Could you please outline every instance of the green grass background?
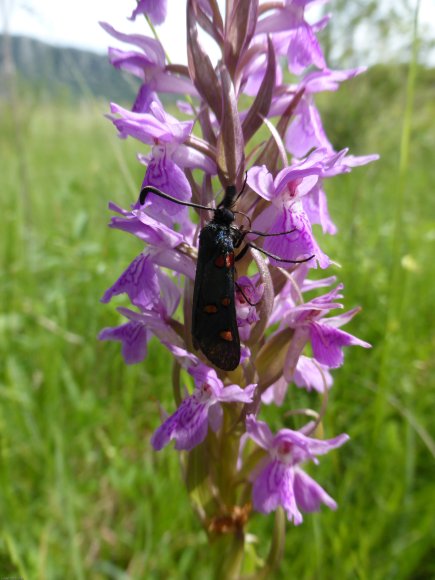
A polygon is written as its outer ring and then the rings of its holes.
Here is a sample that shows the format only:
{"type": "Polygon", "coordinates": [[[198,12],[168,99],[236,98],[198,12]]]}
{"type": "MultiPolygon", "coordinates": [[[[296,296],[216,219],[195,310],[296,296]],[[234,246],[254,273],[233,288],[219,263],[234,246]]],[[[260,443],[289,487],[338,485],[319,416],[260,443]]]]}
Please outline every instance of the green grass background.
{"type": "MultiPolygon", "coordinates": [[[[125,207],[136,198],[143,171],[134,156],[141,145],[118,139],[111,124],[103,116],[109,107],[103,102],[84,102],[74,105],[39,102],[23,92],[12,106],[0,102],[0,251],[1,261],[0,300],[0,575],[36,579],[115,579],[212,578],[212,569],[205,536],[190,509],[180,475],[177,455],[170,447],[157,454],[151,451],[149,436],[159,423],[158,400],[171,411],[170,357],[153,341],[145,364],[124,366],[118,344],[95,340],[100,328],[119,323],[114,306],[99,304],[100,297],[142,248],[138,239],[107,228],[109,199],[125,207]]],[[[434,71],[417,70],[408,159],[401,144],[406,108],[407,67],[377,67],[368,74],[344,84],[337,94],[322,95],[319,101],[327,129],[336,149],[350,145],[352,154],[380,153],[381,161],[328,182],[330,211],[340,230],[335,238],[318,236],[324,250],[342,266],[329,269],[345,284],[345,308],[361,305],[364,311],[346,328],[374,345],[372,350],[348,348],[344,367],[336,370],[324,427],[327,437],[347,431],[352,439],[345,447],[325,458],[314,474],[339,503],[339,511],[308,515],[299,529],[288,525],[284,563],[277,578],[320,579],[426,579],[435,577],[434,409],[435,199],[434,71]]],[[[273,517],[254,516],[249,531],[258,536],[258,553],[266,555],[273,527],[273,517]]],[[[289,406],[319,406],[318,398],[290,390],[289,406]]]]}

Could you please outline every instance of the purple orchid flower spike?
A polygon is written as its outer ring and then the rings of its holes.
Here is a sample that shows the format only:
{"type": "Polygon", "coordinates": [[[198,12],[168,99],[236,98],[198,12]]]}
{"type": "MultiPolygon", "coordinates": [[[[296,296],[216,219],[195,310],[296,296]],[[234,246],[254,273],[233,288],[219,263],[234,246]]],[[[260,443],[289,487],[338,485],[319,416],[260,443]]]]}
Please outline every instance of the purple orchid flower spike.
{"type": "MultiPolygon", "coordinates": [[[[253,507],[264,514],[283,506],[290,521],[300,525],[303,512],[318,511],[322,503],[335,510],[336,503],[301,467],[347,442],[347,434],[323,441],[311,438],[313,423],[298,431],[283,428],[274,435],[265,423],[256,419],[263,404],[275,404],[288,413],[296,387],[308,390],[315,409],[302,411],[321,420],[327,409],[327,392],[332,384],[331,370],[344,364],[343,347],[370,344],[341,329],[360,309],[329,316],[332,310],[341,308],[342,286],[332,274],[312,279],[313,268],[328,268],[332,262],[322,249],[323,235],[338,232],[328,209],[326,181],[376,159],[376,155],[351,156],[346,148],[338,152],[324,129],[315,98],[320,91],[336,91],[341,83],[363,72],[362,68],[336,72],[329,69],[317,35],[329,22],[329,14],[311,25],[307,12],[323,0],[286,0],[261,3],[257,0],[226,0],[224,14],[215,0],[186,0],[187,63],[169,63],[155,29],[152,37],[121,32],[106,24],[101,25],[113,38],[131,46],[125,50],[111,48],[108,56],[115,67],[134,75],[141,82],[132,109],[112,103],[109,118],[122,138],[134,138],[138,144],[137,159],[143,167],[135,201],[128,210],[112,203],[108,206],[116,213],[108,226],[134,235],[145,247],[103,295],[101,302],[129,301],[132,307],[118,306],[118,312],[126,319],[121,325],[102,329],[100,339],[119,341],[126,364],[136,364],[146,358],[148,342],[156,338],[170,353],[173,365],[172,386],[177,410],[162,421],[150,440],[157,451],[174,441],[175,450],[184,451],[181,461],[191,500],[210,539],[231,538],[215,576],[224,578],[242,576],[245,525],[249,522],[251,484],[247,478],[260,452],[265,456],[251,475],[253,507]],[[183,395],[182,380],[186,372],[194,379],[194,390],[183,395]],[[206,38],[212,38],[220,54],[215,64],[209,54],[206,38]],[[249,438],[261,448],[248,457],[244,444],[249,438]],[[165,94],[177,95],[177,107],[166,108],[165,94]],[[286,84],[283,64],[293,74],[292,84],[286,84]],[[307,298],[307,293],[325,294],[307,298]],[[207,343],[205,351],[195,347],[207,343]],[[210,356],[218,366],[211,368],[210,356]]],[[[129,19],[139,21],[142,14],[153,24],[164,24],[167,1],[139,0],[129,19]]],[[[283,528],[276,527],[271,553],[281,553],[283,528]]]]}
{"type": "Polygon", "coordinates": [[[251,403],[256,386],[252,383],[243,390],[236,385],[224,386],[214,370],[202,365],[188,369],[189,373],[194,377],[196,386],[193,394],[185,398],[176,412],[165,420],[152,436],[151,443],[156,450],[160,450],[172,440],[175,440],[175,449],[189,451],[204,441],[207,435],[209,424],[214,432],[219,430],[222,424],[223,413],[221,404],[234,402],[245,403],[251,403]]]}
{"type": "Polygon", "coordinates": [[[285,509],[288,519],[298,525],[302,523],[303,518],[300,510],[307,512],[319,511],[320,505],[324,504],[331,509],[336,509],[337,504],[316,482],[301,469],[300,464],[309,461],[318,462],[317,455],[323,455],[345,443],[350,438],[346,434],[324,441],[308,437],[299,431],[282,429],[274,436],[265,422],[255,420],[254,415],[249,415],[246,420],[247,434],[256,444],[267,451],[268,456],[260,467],[253,475],[253,502],[255,510],[265,513],[269,513],[281,506],[285,509]]]}

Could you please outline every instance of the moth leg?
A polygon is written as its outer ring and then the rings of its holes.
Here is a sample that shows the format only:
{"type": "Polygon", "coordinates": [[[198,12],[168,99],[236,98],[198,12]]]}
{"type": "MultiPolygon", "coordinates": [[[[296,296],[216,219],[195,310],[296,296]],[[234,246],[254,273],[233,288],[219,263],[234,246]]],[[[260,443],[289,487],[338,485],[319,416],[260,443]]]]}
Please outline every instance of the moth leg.
{"type": "MultiPolygon", "coordinates": [[[[246,254],[250,247],[254,247],[249,244],[246,244],[244,248],[241,250],[237,256],[235,256],[235,262],[236,262],[242,259],[246,254]]],[[[242,243],[243,239],[241,239],[239,244],[234,246],[236,248],[238,248],[241,243],[242,243]]]]}
{"type": "Polygon", "coordinates": [[[236,282],[235,281],[235,285],[243,296],[246,301],[249,305],[254,306],[258,305],[260,301],[256,303],[254,303],[250,302],[250,301],[244,292],[241,286],[236,282]]]}

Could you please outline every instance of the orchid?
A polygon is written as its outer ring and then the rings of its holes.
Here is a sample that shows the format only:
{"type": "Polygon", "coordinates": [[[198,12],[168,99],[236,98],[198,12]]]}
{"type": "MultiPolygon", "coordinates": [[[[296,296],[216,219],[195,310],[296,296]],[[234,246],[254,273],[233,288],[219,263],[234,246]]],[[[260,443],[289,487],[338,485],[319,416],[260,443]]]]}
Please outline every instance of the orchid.
{"type": "Polygon", "coordinates": [[[196,384],[195,392],[184,399],[174,414],[167,418],[154,434],[151,440],[154,449],[159,450],[173,439],[176,441],[175,449],[188,451],[204,441],[207,434],[208,422],[213,431],[217,431],[221,428],[223,416],[221,404],[234,402],[251,403],[256,385],[252,384],[243,389],[236,385],[224,386],[214,370],[200,364],[198,367],[189,369],[190,374],[195,378],[196,384]]]}
{"type": "MultiPolygon", "coordinates": [[[[328,209],[324,182],[378,158],[376,154],[354,157],[345,149],[336,152],[325,131],[314,99],[317,92],[338,90],[339,84],[364,70],[332,71],[328,67],[316,34],[329,23],[329,15],[310,25],[306,15],[317,0],[293,0],[261,4],[256,0],[229,0],[222,15],[215,0],[187,0],[187,65],[169,63],[159,39],[121,32],[104,23],[103,28],[117,40],[134,46],[132,50],[109,49],[111,64],[139,78],[141,84],[131,110],[111,102],[109,118],[121,138],[136,138],[140,148],[138,159],[145,169],[138,191],[148,185],[165,195],[150,194],[134,202],[128,210],[110,202],[109,207],[116,214],[108,226],[133,234],[145,247],[100,299],[104,304],[123,294],[130,300],[131,307],[117,307],[127,322],[101,331],[100,339],[120,341],[126,364],[138,364],[147,356],[147,343],[155,337],[171,354],[174,366],[173,379],[174,405],[151,436],[151,444],[157,452],[171,444],[178,451],[192,502],[211,541],[226,539],[234,544],[219,564],[220,578],[241,573],[243,545],[238,542],[251,522],[251,510],[265,514],[284,510],[290,523],[302,524],[302,512],[317,511],[322,503],[334,510],[337,503],[302,468],[302,464],[319,462],[317,457],[337,448],[349,439],[345,433],[326,440],[315,438],[327,408],[326,392],[333,386],[333,371],[343,364],[345,346],[370,347],[368,343],[341,329],[358,311],[358,307],[332,317],[329,312],[342,308],[342,287],[334,275],[310,280],[314,268],[328,269],[334,262],[322,249],[322,234],[334,235],[337,230],[328,209]],[[232,372],[216,367],[196,348],[191,336],[193,291],[198,258],[198,237],[205,222],[216,215],[215,210],[228,187],[237,192],[231,231],[240,236],[240,248],[236,243],[234,296],[236,326],[241,342],[240,364],[232,372]],[[290,410],[308,418],[300,429],[282,428],[274,436],[265,421],[259,419],[265,405],[276,404],[287,413],[292,402],[288,392],[297,387],[320,395],[320,410],[290,410]],[[198,27],[218,45],[222,56],[213,64],[199,38],[198,27]],[[168,112],[160,98],[164,93],[177,94],[181,121],[173,105],[168,112]],[[288,85],[282,66],[294,75],[288,85]],[[191,202],[198,215],[185,206],[191,202]]],[[[143,16],[155,25],[164,23],[167,2],[139,1],[130,18],[143,16]]],[[[231,332],[225,333],[224,340],[234,340],[231,332]]],[[[215,315],[217,309],[211,304],[207,310],[215,315]]],[[[233,269],[233,259],[222,263],[233,269]]]]}
{"type": "Polygon", "coordinates": [[[306,512],[317,511],[322,503],[331,509],[336,509],[336,502],[310,477],[299,466],[302,462],[311,461],[317,463],[316,455],[322,455],[344,444],[350,438],[345,433],[330,440],[320,440],[307,437],[304,433],[287,429],[282,429],[274,436],[265,422],[257,421],[254,416],[249,415],[246,420],[247,435],[269,454],[267,461],[260,465],[260,472],[253,474],[253,500],[254,506],[259,512],[267,513],[276,509],[279,504],[286,510],[288,518],[298,525],[304,520],[298,508],[306,512]]]}

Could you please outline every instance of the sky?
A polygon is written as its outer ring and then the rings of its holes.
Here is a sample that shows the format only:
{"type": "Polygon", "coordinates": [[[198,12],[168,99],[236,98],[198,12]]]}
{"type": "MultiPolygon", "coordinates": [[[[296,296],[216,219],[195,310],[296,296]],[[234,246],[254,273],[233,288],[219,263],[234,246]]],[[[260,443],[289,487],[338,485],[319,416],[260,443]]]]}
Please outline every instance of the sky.
{"type": "MultiPolygon", "coordinates": [[[[0,0],[0,31],[7,29],[9,33],[29,36],[56,45],[75,47],[105,53],[108,45],[127,47],[109,36],[98,26],[98,21],[106,21],[122,32],[150,34],[144,18],[140,16],[134,23],[127,19],[136,5],[136,0],[75,0],[71,1],[53,0],[0,0]]],[[[185,0],[168,0],[168,16],[164,26],[158,28],[160,38],[172,62],[187,63],[185,43],[186,36],[185,29],[185,0]]],[[[420,22],[431,31],[431,37],[435,37],[435,0],[420,0],[420,22]]],[[[213,44],[208,44],[207,49],[212,57],[218,54],[213,44]]],[[[218,0],[219,4],[224,4],[224,0],[218,0]]]]}
{"type": "MultiPolygon", "coordinates": [[[[99,21],[106,21],[115,28],[127,33],[150,34],[149,29],[143,17],[137,18],[135,22],[127,20],[136,5],[135,0],[76,0],[72,1],[52,0],[0,0],[0,29],[5,30],[5,5],[8,13],[7,24],[9,33],[29,36],[52,44],[92,50],[101,53],[106,53],[109,42],[112,46],[122,46],[122,44],[113,39],[97,25],[99,21]]],[[[172,61],[187,63],[185,20],[186,1],[182,0],[168,0],[169,9],[166,24],[158,29],[160,38],[172,61]]]]}

